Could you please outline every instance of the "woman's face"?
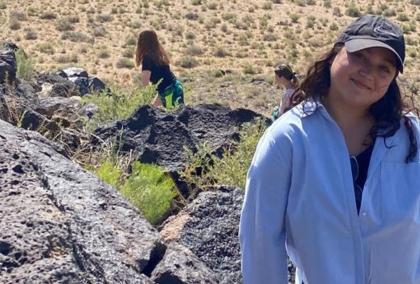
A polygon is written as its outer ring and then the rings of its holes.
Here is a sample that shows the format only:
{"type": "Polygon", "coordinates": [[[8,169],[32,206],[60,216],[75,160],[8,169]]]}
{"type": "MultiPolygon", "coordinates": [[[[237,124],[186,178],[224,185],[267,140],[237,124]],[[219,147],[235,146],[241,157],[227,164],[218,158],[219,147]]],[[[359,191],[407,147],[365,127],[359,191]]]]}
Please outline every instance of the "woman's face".
{"type": "Polygon", "coordinates": [[[286,86],[290,85],[290,81],[285,78],[282,76],[280,76],[275,73],[274,72],[275,76],[274,82],[276,86],[280,88],[281,87],[288,87],[286,86]]]}
{"type": "Polygon", "coordinates": [[[331,83],[328,95],[330,99],[339,100],[342,104],[353,107],[357,107],[365,109],[382,98],[385,94],[389,86],[397,74],[396,61],[395,55],[387,49],[378,47],[364,49],[356,52],[349,53],[344,46],[337,54],[332,63],[330,71],[331,79],[331,83]]]}

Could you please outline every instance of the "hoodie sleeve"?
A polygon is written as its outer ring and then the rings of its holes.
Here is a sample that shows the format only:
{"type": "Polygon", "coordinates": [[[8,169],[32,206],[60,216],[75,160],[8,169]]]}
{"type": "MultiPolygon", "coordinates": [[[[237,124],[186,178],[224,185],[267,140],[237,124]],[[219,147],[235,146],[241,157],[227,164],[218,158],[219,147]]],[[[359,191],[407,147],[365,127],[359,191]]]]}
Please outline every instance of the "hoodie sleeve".
{"type": "Polygon", "coordinates": [[[259,142],[247,176],[245,198],[241,214],[240,229],[241,261],[244,284],[288,284],[287,258],[285,244],[285,215],[289,189],[291,181],[292,153],[292,147],[291,140],[280,127],[273,128],[278,124],[274,123],[266,132],[259,142]]]}

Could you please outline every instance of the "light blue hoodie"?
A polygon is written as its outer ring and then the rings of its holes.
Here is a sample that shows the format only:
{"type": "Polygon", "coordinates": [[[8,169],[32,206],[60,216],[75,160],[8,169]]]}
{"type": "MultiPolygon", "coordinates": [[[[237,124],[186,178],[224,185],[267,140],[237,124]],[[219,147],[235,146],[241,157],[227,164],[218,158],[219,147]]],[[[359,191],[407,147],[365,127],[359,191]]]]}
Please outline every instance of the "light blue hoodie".
{"type": "MultiPolygon", "coordinates": [[[[242,270],[245,284],[287,284],[287,253],[297,267],[296,283],[318,284],[420,284],[420,161],[418,152],[413,162],[405,163],[409,142],[406,128],[402,121],[400,129],[392,136],[386,139],[377,136],[370,162],[359,215],[357,211],[349,155],[342,132],[323,106],[318,102],[318,111],[306,113],[302,111],[303,103],[283,115],[269,127],[260,141],[248,172],[245,197],[241,218],[240,237],[242,260],[242,270]]],[[[420,140],[419,118],[412,117],[414,130],[419,146],[420,140]]],[[[306,107],[313,110],[317,104],[306,102],[306,107]]]]}

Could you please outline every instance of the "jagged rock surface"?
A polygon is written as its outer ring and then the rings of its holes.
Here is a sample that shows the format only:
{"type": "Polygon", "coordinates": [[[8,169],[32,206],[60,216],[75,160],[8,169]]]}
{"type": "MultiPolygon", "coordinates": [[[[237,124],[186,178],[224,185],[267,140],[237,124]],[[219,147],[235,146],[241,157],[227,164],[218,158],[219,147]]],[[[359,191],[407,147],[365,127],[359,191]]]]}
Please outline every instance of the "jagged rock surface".
{"type": "Polygon", "coordinates": [[[150,224],[142,218],[136,210],[111,187],[104,184],[91,174],[85,171],[60,154],[61,148],[45,139],[37,133],[20,130],[5,122],[0,121],[0,219],[0,283],[9,283],[152,283],[148,276],[156,263],[163,255],[165,248],[159,240],[158,234],[150,224]]]}
{"type": "MultiPolygon", "coordinates": [[[[51,142],[35,132],[19,129],[0,119],[0,283],[159,283],[163,284],[224,283],[220,277],[218,263],[199,256],[182,243],[165,244],[155,229],[142,217],[140,213],[111,187],[103,183],[65,157],[62,145],[51,142]]],[[[214,241],[214,248],[221,247],[217,239],[212,240],[204,230],[203,240],[214,241]]],[[[236,238],[236,232],[225,231],[232,238],[236,238]]],[[[222,224],[217,230],[225,230],[222,224]]],[[[207,250],[208,246],[203,245],[203,250],[207,250]]]]}
{"type": "Polygon", "coordinates": [[[94,134],[104,140],[115,137],[119,139],[119,149],[127,152],[131,150],[138,153],[138,160],[142,162],[159,164],[169,171],[177,171],[184,168],[186,161],[185,147],[195,152],[200,144],[207,143],[214,152],[220,152],[224,146],[228,145],[232,140],[239,139],[238,126],[262,116],[250,110],[244,109],[231,110],[230,108],[216,104],[204,104],[192,107],[186,106],[173,112],[166,112],[147,106],[140,107],[134,115],[128,119],[117,122],[113,126],[98,128],[94,134]]]}
{"type": "MultiPolygon", "coordinates": [[[[239,232],[240,213],[243,200],[243,190],[222,187],[217,190],[204,192],[200,193],[196,199],[175,216],[171,217],[163,224],[160,233],[163,239],[168,243],[177,242],[191,250],[196,256],[215,272],[216,276],[220,279],[218,283],[242,283],[242,278],[240,268],[240,249],[238,236],[239,232]]],[[[289,260],[288,264],[289,276],[289,284],[294,283],[294,278],[295,268],[289,260]]]]}

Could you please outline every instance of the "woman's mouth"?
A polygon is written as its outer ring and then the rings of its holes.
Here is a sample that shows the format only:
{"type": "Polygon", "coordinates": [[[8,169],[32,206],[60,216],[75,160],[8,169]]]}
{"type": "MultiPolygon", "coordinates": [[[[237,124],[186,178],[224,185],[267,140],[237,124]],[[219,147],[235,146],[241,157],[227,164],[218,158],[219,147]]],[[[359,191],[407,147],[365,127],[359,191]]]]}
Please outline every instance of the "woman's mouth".
{"type": "Polygon", "coordinates": [[[371,91],[372,91],[372,88],[360,81],[352,78],[353,79],[350,79],[353,83],[355,85],[359,88],[365,89],[371,91]]]}

